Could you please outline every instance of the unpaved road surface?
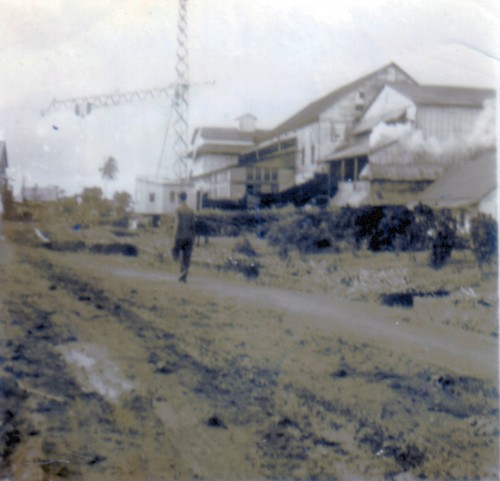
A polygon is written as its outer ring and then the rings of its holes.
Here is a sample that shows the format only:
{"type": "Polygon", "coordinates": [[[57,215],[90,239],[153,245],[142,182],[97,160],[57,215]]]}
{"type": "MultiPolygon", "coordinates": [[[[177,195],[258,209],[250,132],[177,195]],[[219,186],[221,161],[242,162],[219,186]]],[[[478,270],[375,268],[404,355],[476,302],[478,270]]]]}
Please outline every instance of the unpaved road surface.
{"type": "Polygon", "coordinates": [[[348,301],[344,299],[264,287],[255,284],[194,275],[186,286],[177,283],[173,274],[158,266],[147,267],[136,259],[99,255],[50,252],[41,248],[12,244],[1,238],[0,249],[2,284],[0,311],[1,316],[0,365],[3,446],[2,479],[50,480],[291,479],[462,479],[498,479],[498,425],[497,338],[448,326],[420,325],[410,311],[348,301]]]}

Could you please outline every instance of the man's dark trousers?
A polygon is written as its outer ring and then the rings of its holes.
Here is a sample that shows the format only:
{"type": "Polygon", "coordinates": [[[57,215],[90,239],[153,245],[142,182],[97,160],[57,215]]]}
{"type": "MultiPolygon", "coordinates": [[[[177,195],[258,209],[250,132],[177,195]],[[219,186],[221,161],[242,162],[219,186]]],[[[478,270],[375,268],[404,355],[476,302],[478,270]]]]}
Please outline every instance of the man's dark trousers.
{"type": "Polygon", "coordinates": [[[186,281],[189,268],[190,264],[191,256],[193,248],[193,239],[177,239],[174,247],[172,252],[173,258],[177,261],[182,253],[181,264],[181,274],[179,280],[184,282],[186,281]]]}

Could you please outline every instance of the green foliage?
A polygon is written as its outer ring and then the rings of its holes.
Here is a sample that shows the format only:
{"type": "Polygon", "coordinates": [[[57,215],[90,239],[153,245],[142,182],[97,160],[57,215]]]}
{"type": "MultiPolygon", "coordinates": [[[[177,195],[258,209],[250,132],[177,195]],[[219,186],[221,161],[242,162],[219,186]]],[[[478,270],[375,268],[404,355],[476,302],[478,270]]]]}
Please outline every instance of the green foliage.
{"type": "Polygon", "coordinates": [[[316,252],[324,248],[332,247],[334,243],[333,237],[329,229],[328,216],[322,213],[303,213],[299,211],[287,216],[272,224],[267,235],[269,243],[277,247],[281,257],[286,257],[288,253],[288,247],[294,247],[298,249],[301,254],[316,252]]]}
{"type": "Polygon", "coordinates": [[[113,157],[109,157],[99,169],[100,174],[101,172],[102,178],[106,181],[113,180],[116,178],[118,171],[118,166],[117,161],[113,157]]]}
{"type": "Polygon", "coordinates": [[[103,202],[103,190],[99,187],[91,187],[89,188],[85,188],[82,193],[81,196],[82,205],[89,206],[96,206],[103,202]]]}
{"type": "Polygon", "coordinates": [[[101,187],[92,187],[84,189],[81,195],[70,197],[64,197],[53,202],[44,204],[43,210],[46,217],[55,216],[69,224],[84,226],[102,224],[107,224],[124,227],[128,225],[129,216],[132,210],[132,198],[130,194],[126,192],[116,192],[112,200],[104,198],[101,187]]]}
{"type": "Polygon", "coordinates": [[[452,251],[455,246],[456,236],[456,223],[453,218],[450,211],[445,209],[436,213],[435,223],[435,227],[433,230],[433,237],[431,245],[431,249],[429,262],[431,267],[438,269],[442,268],[448,261],[451,257],[452,251]]]}
{"type": "Polygon", "coordinates": [[[113,210],[115,216],[122,217],[129,214],[131,210],[132,204],[132,196],[128,192],[122,191],[124,192],[115,192],[112,202],[113,210]]]}
{"type": "Polygon", "coordinates": [[[490,262],[497,251],[497,228],[498,228],[496,220],[491,216],[483,214],[480,214],[471,220],[471,229],[472,251],[480,268],[484,264],[490,262]]]}

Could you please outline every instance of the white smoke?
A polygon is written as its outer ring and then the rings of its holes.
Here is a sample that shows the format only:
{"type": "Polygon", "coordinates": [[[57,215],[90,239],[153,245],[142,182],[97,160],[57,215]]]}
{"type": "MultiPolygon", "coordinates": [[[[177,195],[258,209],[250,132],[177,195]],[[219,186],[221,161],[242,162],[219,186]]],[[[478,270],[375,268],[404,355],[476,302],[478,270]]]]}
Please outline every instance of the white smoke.
{"type": "MultiPolygon", "coordinates": [[[[412,130],[411,123],[389,125],[384,123],[377,125],[373,130],[370,136],[370,149],[374,150],[378,147],[386,145],[397,140],[408,155],[398,158],[397,164],[414,163],[445,164],[472,159],[481,152],[496,147],[496,107],[494,99],[489,99],[484,102],[482,111],[478,116],[469,134],[464,136],[455,135],[443,140],[433,137],[425,137],[421,130],[412,130]]],[[[385,159],[382,155],[379,160],[385,159]]],[[[386,162],[391,160],[385,158],[386,162]]]]}
{"type": "Polygon", "coordinates": [[[472,130],[469,136],[467,136],[466,141],[471,150],[485,150],[496,147],[496,104],[495,99],[486,99],[483,105],[483,110],[478,117],[472,130]]]}
{"type": "Polygon", "coordinates": [[[374,149],[381,146],[391,143],[391,142],[402,138],[408,136],[411,131],[411,125],[408,123],[402,124],[404,123],[393,124],[379,123],[372,131],[369,140],[370,149],[374,149]]]}
{"type": "Polygon", "coordinates": [[[460,159],[468,155],[468,149],[465,140],[455,137],[450,137],[445,140],[440,140],[435,137],[427,137],[426,139],[421,131],[414,131],[408,138],[404,140],[405,146],[413,155],[414,159],[419,160],[433,162],[448,162],[460,159]]]}

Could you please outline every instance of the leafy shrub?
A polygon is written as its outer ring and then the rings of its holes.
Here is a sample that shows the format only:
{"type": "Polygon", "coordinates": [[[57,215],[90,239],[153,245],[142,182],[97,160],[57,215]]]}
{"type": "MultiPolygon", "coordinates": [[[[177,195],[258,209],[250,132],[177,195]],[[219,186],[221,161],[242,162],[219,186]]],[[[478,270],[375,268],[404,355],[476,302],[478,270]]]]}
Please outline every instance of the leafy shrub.
{"type": "Polygon", "coordinates": [[[329,228],[328,216],[321,213],[307,213],[297,212],[279,221],[272,224],[268,233],[267,238],[271,245],[277,246],[281,257],[286,258],[289,246],[297,248],[301,254],[317,252],[322,249],[330,247],[334,245],[334,241],[329,228]]]}
{"type": "Polygon", "coordinates": [[[449,210],[444,210],[439,212],[436,216],[435,226],[433,239],[431,244],[430,265],[435,269],[439,269],[445,265],[451,256],[452,250],[455,246],[456,230],[456,224],[449,210]]]}
{"type": "Polygon", "coordinates": [[[492,258],[497,251],[497,222],[493,217],[484,214],[480,214],[471,220],[471,232],[472,248],[476,261],[480,268],[485,263],[490,262],[492,258]]]}
{"type": "Polygon", "coordinates": [[[336,240],[345,240],[357,250],[364,244],[372,251],[395,250],[421,250],[428,247],[427,233],[430,223],[433,223],[433,213],[431,209],[411,211],[403,206],[365,206],[357,208],[344,207],[333,216],[330,223],[330,232],[336,240]]]}

